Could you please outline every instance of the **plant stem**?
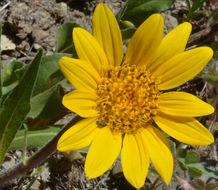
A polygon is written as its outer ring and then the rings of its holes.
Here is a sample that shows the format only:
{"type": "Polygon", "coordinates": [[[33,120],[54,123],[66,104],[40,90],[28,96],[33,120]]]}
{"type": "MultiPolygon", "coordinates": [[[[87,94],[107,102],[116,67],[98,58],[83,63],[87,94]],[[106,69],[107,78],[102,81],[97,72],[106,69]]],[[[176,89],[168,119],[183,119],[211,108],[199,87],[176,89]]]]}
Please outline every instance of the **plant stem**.
{"type": "Polygon", "coordinates": [[[23,161],[16,165],[8,171],[6,171],[0,175],[0,185],[9,181],[21,175],[38,166],[45,161],[49,156],[55,152],[57,143],[62,134],[73,125],[80,120],[81,120],[81,117],[77,116],[75,116],[69,123],[65,125],[61,131],[51,140],[34,155],[27,160],[26,161],[24,165],[23,161]]]}
{"type": "Polygon", "coordinates": [[[173,175],[176,180],[182,185],[185,190],[197,190],[191,186],[188,182],[189,181],[185,180],[174,174],[175,175],[173,175]]]}

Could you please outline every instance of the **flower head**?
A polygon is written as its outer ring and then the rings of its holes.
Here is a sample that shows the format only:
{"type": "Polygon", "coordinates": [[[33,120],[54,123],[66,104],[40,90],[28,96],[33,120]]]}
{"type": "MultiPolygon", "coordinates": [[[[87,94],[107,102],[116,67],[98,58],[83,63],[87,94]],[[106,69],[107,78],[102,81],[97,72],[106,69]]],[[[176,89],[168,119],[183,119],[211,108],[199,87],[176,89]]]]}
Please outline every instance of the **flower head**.
{"type": "Polygon", "coordinates": [[[74,28],[73,33],[74,43],[79,59],[64,57],[59,61],[60,69],[68,80],[77,89],[64,96],[63,103],[70,110],[85,118],[65,132],[59,140],[57,147],[59,151],[71,151],[90,146],[85,163],[85,174],[90,178],[98,177],[110,168],[120,153],[123,170],[126,179],[134,186],[138,188],[143,186],[148,171],[150,159],[160,176],[169,184],[173,171],[173,160],[168,141],[161,131],[182,142],[193,145],[208,145],[214,141],[212,134],[193,117],[211,114],[214,110],[212,106],[202,101],[189,93],[173,91],[169,92],[162,92],[183,84],[200,72],[212,57],[213,51],[207,47],[201,47],[190,50],[184,51],[191,29],[191,24],[183,23],[169,33],[162,40],[163,32],[163,17],[159,14],[153,14],[138,28],[129,43],[125,57],[123,55],[123,47],[121,33],[116,19],[108,7],[101,2],[96,8],[93,17],[93,35],[80,28],[74,28]]]}

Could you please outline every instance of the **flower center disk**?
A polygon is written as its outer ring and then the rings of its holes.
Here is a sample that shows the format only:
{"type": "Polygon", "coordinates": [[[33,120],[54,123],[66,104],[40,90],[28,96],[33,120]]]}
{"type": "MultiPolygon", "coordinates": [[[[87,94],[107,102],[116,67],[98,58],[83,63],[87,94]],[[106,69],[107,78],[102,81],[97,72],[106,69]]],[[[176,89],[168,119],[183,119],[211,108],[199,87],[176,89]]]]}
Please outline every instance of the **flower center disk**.
{"type": "Polygon", "coordinates": [[[99,113],[98,122],[97,122],[100,127],[107,125],[113,132],[130,133],[134,134],[140,127],[145,127],[148,122],[152,122],[152,118],[156,115],[158,107],[158,100],[160,93],[158,89],[158,82],[152,77],[150,73],[134,65],[132,66],[126,65],[124,62],[124,65],[108,69],[97,88],[97,109],[99,113]]]}

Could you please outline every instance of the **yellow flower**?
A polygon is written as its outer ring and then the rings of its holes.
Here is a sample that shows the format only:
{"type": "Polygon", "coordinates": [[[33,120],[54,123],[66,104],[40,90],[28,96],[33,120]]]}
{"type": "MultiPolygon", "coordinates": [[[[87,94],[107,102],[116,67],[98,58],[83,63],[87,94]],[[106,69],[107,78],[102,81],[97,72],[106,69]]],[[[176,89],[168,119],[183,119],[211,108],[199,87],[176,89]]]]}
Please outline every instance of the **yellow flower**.
{"type": "Polygon", "coordinates": [[[215,108],[190,94],[183,92],[162,92],[183,84],[200,72],[212,57],[213,51],[207,47],[201,47],[183,52],[191,31],[191,24],[185,23],[178,26],[163,38],[163,17],[159,14],[153,14],[139,27],[129,42],[125,57],[123,55],[123,47],[121,33],[116,19],[108,7],[101,2],[96,8],[93,17],[93,35],[81,28],[74,28],[73,33],[73,39],[79,59],[64,57],[59,61],[60,68],[64,75],[76,89],[63,97],[63,104],[70,110],[85,118],[65,132],[58,142],[57,149],[61,151],[71,151],[90,146],[85,163],[85,172],[88,178],[95,178],[101,175],[110,168],[121,152],[121,161],[124,174],[129,183],[138,188],[143,186],[148,170],[150,160],[167,185],[169,183],[173,172],[173,159],[168,142],[160,129],[172,137],[184,143],[195,145],[208,145],[214,141],[213,135],[193,117],[211,114],[215,108]]]}

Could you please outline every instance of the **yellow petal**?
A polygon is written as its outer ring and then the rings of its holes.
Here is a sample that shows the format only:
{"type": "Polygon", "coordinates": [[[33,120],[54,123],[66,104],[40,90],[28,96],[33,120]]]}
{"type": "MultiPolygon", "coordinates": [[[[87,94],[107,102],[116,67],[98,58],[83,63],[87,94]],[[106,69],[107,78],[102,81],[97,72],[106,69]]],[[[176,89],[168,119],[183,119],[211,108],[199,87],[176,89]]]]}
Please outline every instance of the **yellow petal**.
{"type": "Polygon", "coordinates": [[[143,186],[145,182],[146,176],[148,172],[149,163],[149,159],[148,154],[142,143],[142,141],[141,137],[136,135],[126,134],[123,141],[123,146],[121,154],[121,161],[124,175],[128,182],[132,185],[137,188],[139,188],[143,186]]]}
{"type": "Polygon", "coordinates": [[[101,175],[109,169],[112,165],[118,156],[120,152],[121,148],[122,140],[121,134],[112,134],[112,133],[109,127],[102,127],[104,128],[99,128],[99,132],[98,133],[95,137],[91,145],[88,153],[86,158],[85,167],[85,172],[88,178],[95,178],[101,175]]]}
{"type": "Polygon", "coordinates": [[[189,36],[191,32],[192,27],[190,23],[184,22],[186,23],[181,24],[174,29],[165,36],[155,54],[152,61],[148,66],[148,69],[152,72],[162,64],[179,53],[182,53],[185,49],[189,36]]]}
{"type": "Polygon", "coordinates": [[[188,117],[196,117],[206,115],[208,115],[214,112],[214,108],[209,104],[201,100],[195,96],[191,94],[183,92],[168,92],[160,95],[160,98],[158,102],[158,106],[161,111],[161,112],[165,113],[169,115],[179,116],[188,117]]]}
{"type": "Polygon", "coordinates": [[[214,142],[214,138],[213,136],[208,129],[207,129],[199,122],[196,119],[192,118],[182,117],[170,116],[159,112],[157,116],[153,117],[157,125],[165,132],[169,135],[178,140],[184,143],[192,145],[208,145],[214,142]]]}
{"type": "Polygon", "coordinates": [[[157,49],[161,41],[163,33],[163,17],[159,14],[154,14],[148,18],[145,22],[141,24],[131,39],[127,49],[126,57],[126,61],[130,64],[143,65],[147,65],[152,59],[156,49],[157,49]]]}
{"type": "Polygon", "coordinates": [[[92,65],[84,61],[67,57],[62,57],[59,62],[59,66],[62,72],[67,79],[76,89],[83,90],[92,90],[92,91],[97,88],[97,84],[101,79],[98,73],[93,67],[92,65]]]}
{"type": "Polygon", "coordinates": [[[85,30],[81,28],[74,28],[73,33],[73,38],[77,54],[78,54],[79,58],[86,61],[87,62],[91,63],[96,70],[101,74],[103,70],[107,67],[108,63],[106,56],[103,49],[102,48],[95,38],[88,32],[85,30]]]}
{"type": "Polygon", "coordinates": [[[123,47],[122,38],[119,26],[115,17],[111,11],[107,6],[102,3],[99,3],[96,8],[93,17],[93,34],[99,43],[103,48],[107,56],[110,65],[112,65],[116,66],[120,65],[123,58],[123,47]]]}
{"type": "Polygon", "coordinates": [[[144,128],[144,129],[140,131],[141,138],[143,139],[143,144],[146,148],[147,149],[152,162],[157,171],[166,183],[168,185],[171,179],[173,171],[173,159],[169,144],[167,140],[163,134],[156,128],[150,125],[149,125],[144,128]]]}
{"type": "Polygon", "coordinates": [[[212,49],[208,47],[199,47],[179,54],[162,64],[155,70],[153,71],[153,75],[157,77],[160,77],[160,87],[159,85],[160,90],[165,90],[177,87],[178,86],[183,84],[194,77],[195,76],[203,69],[212,57],[213,53],[212,49]]]}
{"type": "Polygon", "coordinates": [[[82,117],[94,117],[98,115],[98,113],[96,109],[96,102],[97,96],[96,94],[91,92],[87,92],[76,90],[73,91],[67,94],[63,97],[63,102],[62,102],[65,107],[81,116],[82,117]]]}
{"type": "Polygon", "coordinates": [[[89,146],[93,139],[96,134],[97,130],[97,125],[96,123],[97,119],[95,118],[91,118],[87,119],[84,119],[80,121],[74,125],[63,134],[59,140],[57,145],[57,149],[60,151],[69,151],[78,150],[86,147],[89,146]]]}

